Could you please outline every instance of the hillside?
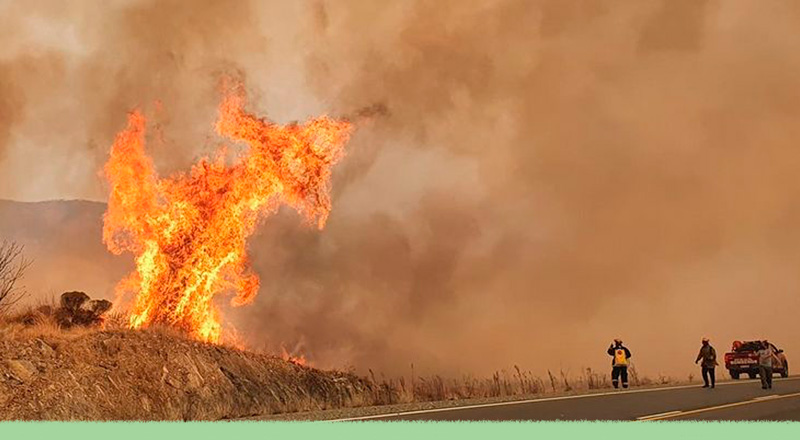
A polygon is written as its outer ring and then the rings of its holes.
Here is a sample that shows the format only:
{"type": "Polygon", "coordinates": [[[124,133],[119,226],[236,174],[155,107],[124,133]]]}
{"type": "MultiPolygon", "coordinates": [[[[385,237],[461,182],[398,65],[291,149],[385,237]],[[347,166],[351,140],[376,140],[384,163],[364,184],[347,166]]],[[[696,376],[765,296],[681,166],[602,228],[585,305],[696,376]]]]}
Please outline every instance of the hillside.
{"type": "Polygon", "coordinates": [[[372,384],[351,374],[333,371],[323,371],[303,366],[274,357],[193,341],[171,332],[158,330],[138,331],[125,330],[101,331],[83,329],[67,332],[53,328],[35,335],[12,324],[0,324],[0,420],[219,420],[289,412],[360,406],[375,403],[372,384]]]}

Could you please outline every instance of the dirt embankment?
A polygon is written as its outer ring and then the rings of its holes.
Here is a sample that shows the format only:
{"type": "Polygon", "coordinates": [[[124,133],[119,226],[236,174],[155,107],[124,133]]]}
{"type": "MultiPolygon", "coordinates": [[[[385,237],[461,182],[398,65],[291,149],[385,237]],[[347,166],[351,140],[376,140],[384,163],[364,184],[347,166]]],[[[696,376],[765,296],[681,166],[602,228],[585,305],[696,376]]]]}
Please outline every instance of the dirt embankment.
{"type": "Polygon", "coordinates": [[[0,419],[41,420],[214,420],[289,412],[370,405],[375,403],[374,387],[367,381],[349,373],[323,371],[299,365],[274,357],[194,341],[163,331],[84,331],[67,336],[58,333],[21,338],[9,336],[0,329],[0,419]]]}

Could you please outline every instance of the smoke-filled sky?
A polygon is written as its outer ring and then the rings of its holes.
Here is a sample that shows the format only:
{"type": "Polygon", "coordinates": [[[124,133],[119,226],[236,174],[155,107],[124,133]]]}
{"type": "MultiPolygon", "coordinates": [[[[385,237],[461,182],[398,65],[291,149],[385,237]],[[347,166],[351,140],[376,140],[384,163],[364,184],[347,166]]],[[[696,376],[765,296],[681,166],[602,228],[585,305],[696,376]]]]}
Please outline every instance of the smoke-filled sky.
{"type": "Polygon", "coordinates": [[[412,361],[419,372],[482,373],[516,364],[534,371],[609,367],[605,349],[615,336],[626,340],[638,368],[651,375],[689,373],[702,335],[725,352],[734,338],[770,338],[789,355],[800,352],[798,306],[800,243],[800,3],[793,1],[704,0],[624,1],[307,1],[303,2],[177,1],[9,1],[0,2],[0,197],[27,201],[68,198],[105,201],[106,189],[99,173],[115,133],[123,127],[128,109],[143,107],[153,123],[149,147],[162,173],[182,169],[223,142],[212,134],[218,75],[233,71],[245,77],[254,110],[282,123],[319,114],[344,115],[379,102],[389,113],[357,128],[333,180],[333,210],[325,231],[310,229],[289,209],[267,220],[250,243],[251,258],[263,286],[255,304],[227,316],[253,345],[285,343],[321,366],[352,366],[404,373],[412,361]]]}

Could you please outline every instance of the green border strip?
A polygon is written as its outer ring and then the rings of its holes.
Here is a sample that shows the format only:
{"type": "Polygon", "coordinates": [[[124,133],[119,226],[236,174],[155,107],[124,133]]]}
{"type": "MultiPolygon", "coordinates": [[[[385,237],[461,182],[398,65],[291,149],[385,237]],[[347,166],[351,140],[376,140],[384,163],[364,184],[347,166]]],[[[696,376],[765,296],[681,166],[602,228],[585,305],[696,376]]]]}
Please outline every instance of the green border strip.
{"type": "Polygon", "coordinates": [[[360,422],[338,423],[315,422],[109,422],[1,422],[0,427],[0,439],[82,439],[93,438],[150,440],[154,438],[232,440],[240,438],[257,439],[274,436],[292,440],[298,438],[343,439],[378,439],[437,438],[482,439],[529,438],[543,436],[559,438],[660,439],[699,439],[706,440],[728,435],[732,438],[787,436],[782,438],[797,438],[800,433],[800,423],[792,422],[659,422],[641,423],[619,422],[360,422]]]}

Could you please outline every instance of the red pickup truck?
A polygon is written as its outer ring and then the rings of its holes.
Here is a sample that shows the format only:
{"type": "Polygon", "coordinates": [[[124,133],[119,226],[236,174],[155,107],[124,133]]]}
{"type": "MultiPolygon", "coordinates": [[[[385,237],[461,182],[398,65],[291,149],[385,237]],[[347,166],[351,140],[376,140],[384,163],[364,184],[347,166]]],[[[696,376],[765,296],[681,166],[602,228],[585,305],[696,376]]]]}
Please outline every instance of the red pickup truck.
{"type": "MultiPolygon", "coordinates": [[[[756,378],[758,374],[759,357],[757,352],[761,349],[761,341],[735,341],[732,347],[732,351],[725,354],[724,358],[725,362],[725,366],[733,379],[738,379],[741,374],[746,373],[752,379],[756,378]]],[[[789,372],[788,367],[788,362],[782,350],[769,343],[775,355],[773,359],[773,373],[777,373],[784,377],[788,377],[789,372]]]]}

